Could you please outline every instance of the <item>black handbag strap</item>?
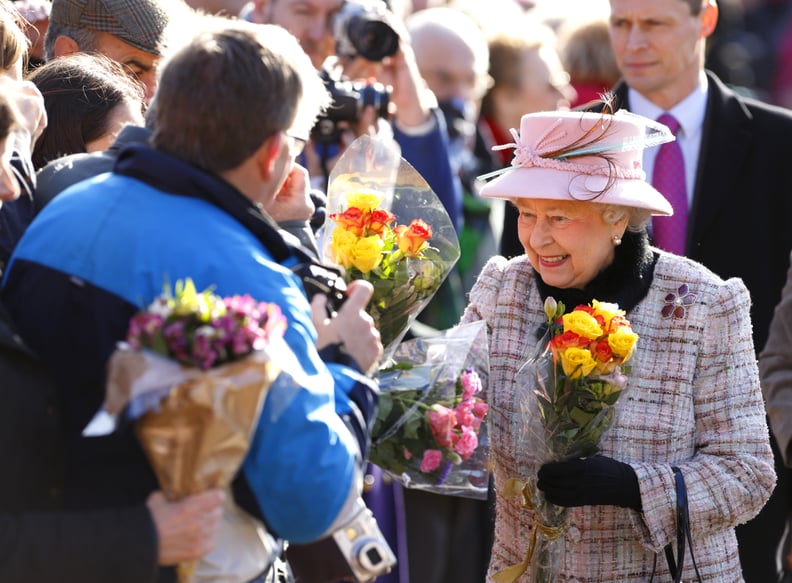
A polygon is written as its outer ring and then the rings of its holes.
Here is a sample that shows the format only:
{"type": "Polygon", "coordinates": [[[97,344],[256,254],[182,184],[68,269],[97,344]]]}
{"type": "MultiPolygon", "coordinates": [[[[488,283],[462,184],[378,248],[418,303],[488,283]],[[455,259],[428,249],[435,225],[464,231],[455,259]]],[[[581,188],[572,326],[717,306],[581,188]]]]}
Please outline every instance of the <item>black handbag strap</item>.
{"type": "MultiPolygon", "coordinates": [[[[673,544],[669,543],[664,549],[669,571],[675,583],[681,583],[685,560],[686,544],[689,549],[692,563],[699,583],[702,581],[695,559],[690,528],[687,491],[682,471],[675,465],[672,469],[674,473],[676,494],[676,559],[673,550],[673,544]]],[[[650,581],[654,578],[654,567],[650,581]]],[[[655,557],[655,566],[656,568],[656,555],[655,557]]]]}

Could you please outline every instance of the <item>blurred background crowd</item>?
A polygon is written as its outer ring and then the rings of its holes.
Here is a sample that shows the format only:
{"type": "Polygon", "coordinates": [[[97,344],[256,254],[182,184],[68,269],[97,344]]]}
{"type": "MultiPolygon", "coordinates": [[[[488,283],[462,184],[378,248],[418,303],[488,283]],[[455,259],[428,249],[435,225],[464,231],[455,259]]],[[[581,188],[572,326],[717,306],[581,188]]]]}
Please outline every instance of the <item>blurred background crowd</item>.
{"type": "MultiPolygon", "coordinates": [[[[451,327],[459,321],[468,292],[486,259],[497,253],[510,257],[524,252],[517,238],[514,208],[479,197],[477,177],[508,165],[513,152],[492,147],[510,143],[524,113],[583,107],[615,86],[621,77],[609,42],[609,0],[390,0],[388,22],[403,33],[400,52],[362,64],[339,53],[330,17],[341,8],[341,0],[188,0],[189,7],[209,14],[283,26],[296,36],[318,69],[331,58],[341,61],[344,77],[381,81],[391,103],[391,110],[363,112],[338,124],[341,134],[325,144],[312,133],[314,143],[300,158],[310,177],[313,216],[302,241],[311,247],[311,231],[321,225],[323,194],[332,162],[349,139],[346,133],[363,134],[362,125],[393,133],[407,158],[434,188],[457,225],[463,258],[434,301],[421,316],[413,332],[451,327]],[[431,140],[436,130],[444,130],[439,150],[431,140]],[[385,116],[393,123],[383,130],[385,116]]],[[[31,196],[4,205],[0,231],[1,271],[22,231],[39,209],[70,183],[113,167],[113,152],[129,141],[145,139],[146,111],[156,94],[156,64],[160,37],[114,46],[111,39],[87,49],[79,45],[83,41],[62,23],[56,23],[62,36],[44,45],[53,5],[50,0],[15,0],[11,3],[22,17],[30,48],[18,74],[35,84],[43,96],[48,122],[32,150],[31,196]],[[78,156],[101,153],[89,160],[78,156]]],[[[372,469],[366,479],[368,500],[400,559],[399,567],[382,581],[405,583],[482,583],[488,564],[487,544],[480,539],[491,534],[492,503],[402,490],[372,469]]],[[[792,3],[787,0],[720,0],[718,27],[708,41],[706,67],[737,92],[783,108],[792,108],[792,3]]],[[[750,536],[753,545],[780,550],[782,569],[792,571],[792,553],[787,564],[782,533],[761,527],[750,536]]],[[[777,516],[787,516],[787,479],[779,474],[777,516]]],[[[169,25],[170,41],[189,32],[169,25]]],[[[768,583],[767,579],[746,572],[747,583],[768,583]]],[[[2,62],[6,74],[14,76],[17,64],[2,62]]],[[[280,222],[285,225],[294,218],[286,212],[280,222]]],[[[162,0],[162,4],[175,5],[181,0],[162,0]]],[[[133,1],[114,3],[135,6],[133,1]]]]}

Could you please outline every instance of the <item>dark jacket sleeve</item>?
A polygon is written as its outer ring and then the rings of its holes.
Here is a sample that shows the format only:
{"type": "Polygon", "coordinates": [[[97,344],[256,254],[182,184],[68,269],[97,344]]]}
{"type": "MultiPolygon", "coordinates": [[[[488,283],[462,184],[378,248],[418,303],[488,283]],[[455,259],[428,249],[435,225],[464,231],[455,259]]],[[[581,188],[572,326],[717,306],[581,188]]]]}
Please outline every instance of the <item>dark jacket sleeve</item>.
{"type": "Polygon", "coordinates": [[[146,506],[128,507],[130,508],[84,512],[0,514],[0,580],[4,583],[40,583],[46,581],[71,581],[83,583],[149,583],[157,580],[157,539],[154,525],[146,506]]]}

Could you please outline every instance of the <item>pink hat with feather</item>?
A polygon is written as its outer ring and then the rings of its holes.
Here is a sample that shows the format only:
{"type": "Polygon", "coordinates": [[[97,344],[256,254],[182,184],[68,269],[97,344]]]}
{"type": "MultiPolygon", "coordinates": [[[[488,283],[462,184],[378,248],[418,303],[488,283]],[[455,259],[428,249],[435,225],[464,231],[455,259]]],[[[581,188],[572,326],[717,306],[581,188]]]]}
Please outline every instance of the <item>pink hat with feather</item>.
{"type": "Polygon", "coordinates": [[[527,114],[522,117],[519,134],[512,128],[515,143],[496,147],[492,149],[515,148],[515,153],[510,167],[478,177],[482,179],[495,178],[482,187],[480,194],[484,197],[512,199],[523,198],[580,201],[618,205],[646,209],[654,215],[673,215],[673,208],[663,195],[646,182],[642,164],[643,149],[676,139],[667,127],[652,120],[624,111],[613,114],[586,112],[563,112],[555,111],[527,114]]]}

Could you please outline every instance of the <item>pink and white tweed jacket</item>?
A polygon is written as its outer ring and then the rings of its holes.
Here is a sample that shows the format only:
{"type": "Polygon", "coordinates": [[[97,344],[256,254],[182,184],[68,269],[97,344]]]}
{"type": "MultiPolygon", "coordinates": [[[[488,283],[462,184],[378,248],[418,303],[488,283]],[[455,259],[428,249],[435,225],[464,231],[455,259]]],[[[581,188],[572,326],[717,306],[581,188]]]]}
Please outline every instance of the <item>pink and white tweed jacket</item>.
{"type": "MultiPolygon", "coordinates": [[[[738,278],[724,281],[694,261],[661,253],[649,293],[627,316],[640,338],[632,362],[629,389],[619,404],[614,424],[603,438],[600,453],[631,464],[639,479],[643,512],[612,506],[571,508],[559,581],[584,583],[649,582],[655,555],[658,551],[656,583],[671,581],[661,549],[675,538],[675,491],[672,464],[682,469],[687,485],[695,556],[703,581],[723,583],[743,582],[734,528],[757,514],[769,497],[776,480],[751,333],[749,292],[738,278]],[[663,307],[685,293],[696,295],[691,305],[666,318],[662,314],[663,307]]],[[[532,468],[532,452],[526,450],[520,402],[521,390],[515,384],[515,374],[535,345],[537,328],[546,320],[531,265],[524,256],[508,261],[499,256],[489,260],[473,288],[463,322],[484,319],[488,324],[490,348],[489,431],[497,496],[497,518],[489,574],[524,560],[533,513],[501,495],[506,480],[513,477],[525,480],[532,468]]],[[[683,579],[690,582],[695,577],[688,558],[683,579]]]]}

